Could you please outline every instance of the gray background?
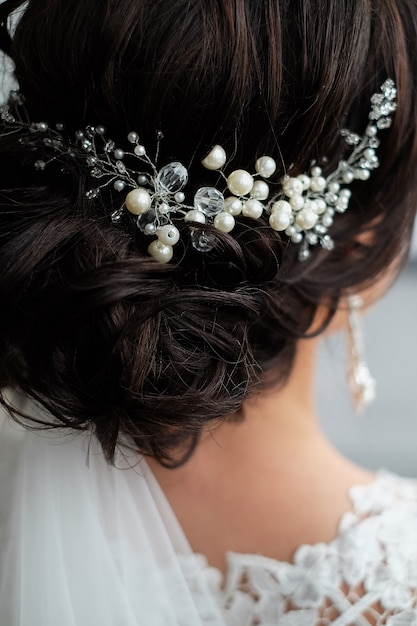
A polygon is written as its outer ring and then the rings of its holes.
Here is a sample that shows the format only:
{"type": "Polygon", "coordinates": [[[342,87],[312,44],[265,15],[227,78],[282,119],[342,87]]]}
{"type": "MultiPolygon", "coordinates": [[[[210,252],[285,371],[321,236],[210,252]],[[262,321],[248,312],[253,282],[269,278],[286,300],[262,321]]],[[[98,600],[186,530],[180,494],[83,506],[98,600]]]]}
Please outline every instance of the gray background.
{"type": "Polygon", "coordinates": [[[417,260],[414,256],[393,287],[384,297],[364,318],[364,332],[369,369],[377,382],[377,398],[373,405],[367,409],[365,415],[358,417],[354,413],[346,379],[346,342],[344,333],[323,337],[319,354],[319,364],[316,384],[318,409],[323,429],[335,446],[354,461],[371,468],[385,468],[405,475],[417,477],[417,272],[417,260]]]}

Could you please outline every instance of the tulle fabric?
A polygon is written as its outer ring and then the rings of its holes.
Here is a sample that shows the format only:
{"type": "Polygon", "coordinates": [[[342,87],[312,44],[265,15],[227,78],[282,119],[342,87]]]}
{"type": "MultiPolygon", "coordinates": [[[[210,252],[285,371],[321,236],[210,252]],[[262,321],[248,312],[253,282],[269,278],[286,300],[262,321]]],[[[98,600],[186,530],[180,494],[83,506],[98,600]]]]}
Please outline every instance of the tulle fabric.
{"type": "MultiPolygon", "coordinates": [[[[42,433],[25,430],[0,412],[0,624],[7,626],[141,626],[192,626],[224,624],[215,600],[198,570],[192,571],[192,584],[182,566],[192,552],[160,488],[145,462],[132,455],[119,454],[116,469],[107,465],[94,438],[84,435],[69,437],[60,433],[42,433]]],[[[16,394],[12,400],[24,410],[37,410],[16,394]]]]}

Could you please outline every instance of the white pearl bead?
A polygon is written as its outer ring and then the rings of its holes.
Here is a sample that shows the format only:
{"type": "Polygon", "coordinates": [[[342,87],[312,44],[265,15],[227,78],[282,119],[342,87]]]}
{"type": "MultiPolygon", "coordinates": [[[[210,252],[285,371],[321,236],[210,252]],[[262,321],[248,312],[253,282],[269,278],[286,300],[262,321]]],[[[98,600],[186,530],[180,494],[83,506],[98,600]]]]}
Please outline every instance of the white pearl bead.
{"type": "Polygon", "coordinates": [[[377,127],[373,125],[370,125],[366,130],[366,135],[369,137],[375,137],[378,131],[377,127]]]}
{"type": "Polygon", "coordinates": [[[284,231],[290,226],[291,222],[291,216],[284,212],[276,211],[271,214],[269,219],[269,223],[272,229],[276,231],[284,231]]]}
{"type": "Polygon", "coordinates": [[[258,180],[254,182],[253,187],[250,193],[251,197],[260,200],[264,200],[268,198],[269,194],[269,187],[267,183],[263,181],[258,180]]]}
{"type": "Polygon", "coordinates": [[[313,176],[310,181],[310,188],[312,191],[319,192],[323,190],[326,186],[327,181],[324,177],[320,176],[313,176]]]}
{"type": "Polygon", "coordinates": [[[296,231],[295,227],[291,225],[285,230],[285,234],[290,237],[292,237],[296,232],[296,231]]]}
{"type": "Polygon", "coordinates": [[[145,213],[149,208],[152,202],[151,197],[149,193],[146,189],[142,188],[137,188],[130,191],[127,195],[125,201],[126,207],[131,214],[139,215],[145,213]]]}
{"type": "Polygon", "coordinates": [[[205,224],[206,220],[205,216],[202,212],[195,209],[194,209],[187,212],[184,217],[184,221],[189,222],[195,222],[203,224],[205,224]]]}
{"type": "Polygon", "coordinates": [[[340,191],[340,197],[344,197],[348,199],[350,199],[352,193],[350,189],[347,189],[345,188],[340,191]]]}
{"type": "Polygon", "coordinates": [[[297,232],[295,232],[291,237],[291,241],[294,243],[299,243],[301,242],[303,238],[301,233],[297,232]]]}
{"type": "Polygon", "coordinates": [[[329,184],[328,187],[329,192],[334,193],[338,193],[340,189],[340,184],[336,182],[333,182],[329,184]]]}
{"type": "Polygon", "coordinates": [[[268,178],[274,174],[276,170],[276,163],[274,159],[268,156],[263,156],[256,160],[255,168],[256,172],[264,178],[268,178]]]}
{"type": "Polygon", "coordinates": [[[314,212],[315,213],[319,212],[318,211],[318,205],[316,200],[306,200],[304,207],[305,210],[314,212]]]}
{"type": "Polygon", "coordinates": [[[137,142],[139,138],[138,133],[132,131],[128,133],[127,138],[129,142],[133,144],[137,142]]]}
{"type": "Polygon", "coordinates": [[[180,237],[180,233],[178,229],[173,225],[168,224],[158,228],[157,233],[158,240],[163,244],[168,245],[174,245],[178,242],[180,237]]]}
{"type": "Polygon", "coordinates": [[[282,185],[284,193],[289,197],[292,197],[296,195],[301,195],[303,189],[303,185],[301,181],[297,178],[287,178],[283,180],[282,185]]]}
{"type": "Polygon", "coordinates": [[[214,219],[214,224],[215,228],[225,233],[229,232],[233,229],[235,225],[235,221],[234,217],[230,213],[224,212],[219,212],[214,219]]]}
{"type": "Polygon", "coordinates": [[[312,228],[317,224],[318,218],[317,214],[313,211],[304,209],[297,214],[296,219],[296,223],[300,228],[304,230],[308,230],[312,228]]]}
{"type": "Polygon", "coordinates": [[[256,219],[262,216],[264,208],[262,204],[258,200],[254,199],[250,199],[243,203],[242,210],[243,216],[256,219]]]}
{"type": "Polygon", "coordinates": [[[292,214],[292,208],[289,202],[282,200],[280,200],[273,203],[271,208],[271,212],[276,212],[276,211],[287,214],[287,215],[291,216],[292,214]]]}
{"type": "Polygon", "coordinates": [[[303,190],[305,190],[309,189],[310,185],[310,178],[309,176],[305,174],[302,174],[296,177],[301,181],[303,186],[303,190]]]}
{"type": "Polygon", "coordinates": [[[231,214],[231,215],[235,216],[239,215],[242,211],[242,201],[234,196],[230,196],[225,199],[224,204],[224,211],[231,214]]]}
{"type": "Polygon", "coordinates": [[[120,180],[116,180],[113,185],[115,190],[120,192],[121,190],[122,192],[125,187],[125,185],[124,181],[120,180]]]}
{"type": "Polygon", "coordinates": [[[239,196],[243,196],[249,193],[252,189],[254,183],[253,178],[250,173],[244,170],[234,170],[229,176],[227,180],[227,185],[232,194],[239,196]]]}
{"type": "Polygon", "coordinates": [[[185,198],[185,194],[183,192],[179,191],[180,192],[175,193],[174,198],[176,201],[176,202],[180,203],[184,202],[185,198]]]}
{"type": "Polygon", "coordinates": [[[202,160],[202,164],[206,169],[213,170],[217,170],[224,166],[227,158],[224,149],[219,145],[215,145],[206,157],[202,160]]]}
{"type": "Polygon", "coordinates": [[[348,207],[348,199],[343,197],[339,197],[336,203],[336,208],[338,211],[339,212],[344,212],[348,207]]]}
{"type": "Polygon", "coordinates": [[[288,200],[293,210],[297,211],[303,208],[305,201],[303,196],[301,195],[297,195],[292,197],[288,200]]]}
{"type": "Polygon", "coordinates": [[[313,177],[317,177],[321,176],[322,172],[322,169],[318,166],[314,166],[311,170],[311,174],[313,177]]]}
{"type": "Polygon", "coordinates": [[[170,211],[170,207],[168,203],[164,202],[158,205],[158,212],[163,215],[165,215],[169,213],[170,211]]]}
{"type": "Polygon", "coordinates": [[[348,170],[343,173],[343,182],[347,184],[351,183],[354,179],[354,174],[350,171],[348,170]]]}
{"type": "Polygon", "coordinates": [[[321,221],[322,221],[322,225],[328,228],[333,224],[333,217],[330,215],[324,215],[321,221]]]}
{"type": "Polygon", "coordinates": [[[318,215],[323,214],[326,210],[327,206],[325,201],[323,198],[319,198],[315,200],[316,204],[316,211],[318,215]]]}
{"type": "Polygon", "coordinates": [[[146,152],[146,150],[144,146],[142,145],[136,145],[134,149],[134,154],[137,156],[144,156],[146,152]]]}
{"type": "Polygon", "coordinates": [[[168,263],[172,258],[173,254],[173,250],[172,246],[164,244],[158,240],[154,240],[148,247],[148,253],[157,261],[161,263],[168,263]]]}
{"type": "MultiPolygon", "coordinates": [[[[155,224],[152,223],[145,225],[144,230],[145,234],[149,235],[156,234],[157,228],[155,224]]],[[[140,219],[139,217],[138,219],[140,219]]]]}
{"type": "Polygon", "coordinates": [[[356,177],[359,179],[364,181],[369,179],[370,175],[370,171],[366,169],[359,169],[357,170],[356,171],[356,177]]]}

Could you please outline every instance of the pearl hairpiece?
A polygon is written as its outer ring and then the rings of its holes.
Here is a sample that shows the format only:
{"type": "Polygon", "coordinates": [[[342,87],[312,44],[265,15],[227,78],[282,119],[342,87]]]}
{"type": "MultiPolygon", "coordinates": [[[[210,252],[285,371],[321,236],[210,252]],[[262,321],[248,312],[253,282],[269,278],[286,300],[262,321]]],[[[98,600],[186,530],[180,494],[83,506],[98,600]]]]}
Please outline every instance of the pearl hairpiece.
{"type": "MultiPolygon", "coordinates": [[[[267,181],[276,171],[276,162],[271,156],[262,156],[256,160],[254,174],[242,169],[236,169],[226,176],[223,170],[228,157],[220,145],[215,145],[201,163],[206,169],[218,171],[224,182],[222,189],[212,186],[200,187],[190,202],[185,191],[188,180],[188,171],[182,163],[175,161],[158,168],[141,143],[137,131],[128,132],[127,139],[130,149],[124,150],[106,137],[106,129],[100,125],[76,131],[73,139],[64,137],[64,124],[58,124],[52,129],[46,122],[32,123],[23,119],[18,109],[24,104],[24,97],[18,92],[11,92],[8,104],[0,108],[0,116],[7,133],[21,133],[20,141],[32,149],[42,149],[48,157],[39,156],[33,165],[43,171],[51,162],[68,157],[84,164],[92,179],[98,183],[87,192],[87,198],[94,200],[104,188],[112,186],[116,191],[125,195],[120,207],[111,214],[111,221],[116,224],[121,221],[125,210],[136,216],[138,228],[147,235],[157,237],[148,245],[148,253],[161,263],[168,263],[172,258],[174,245],[179,241],[180,233],[173,220],[179,218],[190,225],[192,245],[201,252],[211,250],[214,244],[213,236],[195,225],[211,224],[220,231],[230,233],[235,226],[235,217],[241,216],[257,219],[266,213],[271,229],[284,233],[293,243],[300,244],[299,255],[300,260],[308,258],[311,246],[319,245],[330,251],[335,245],[328,232],[335,214],[345,212],[348,207],[351,192],[347,186],[355,179],[365,181],[379,164],[375,151],[379,144],[377,131],[391,126],[390,114],[396,110],[396,90],[393,80],[387,79],[372,97],[368,123],[363,137],[344,129],[340,132],[351,149],[350,156],[338,163],[337,168],[325,177],[317,164],[313,164],[309,173],[292,177],[286,174],[272,193],[267,181]],[[139,165],[133,169],[126,165],[126,157],[139,165]]],[[[158,141],[162,139],[162,133],[158,133],[158,141]]]]}

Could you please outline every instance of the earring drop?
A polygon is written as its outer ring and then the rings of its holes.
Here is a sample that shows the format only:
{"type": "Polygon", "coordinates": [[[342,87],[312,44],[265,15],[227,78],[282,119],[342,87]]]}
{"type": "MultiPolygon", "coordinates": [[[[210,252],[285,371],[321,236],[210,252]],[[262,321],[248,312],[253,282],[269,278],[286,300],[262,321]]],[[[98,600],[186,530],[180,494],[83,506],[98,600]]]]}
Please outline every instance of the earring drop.
{"type": "Polygon", "coordinates": [[[375,399],[376,395],[376,381],[371,375],[365,360],[365,353],[360,310],[363,304],[362,298],[354,294],[350,294],[347,299],[349,311],[348,316],[348,378],[349,386],[352,396],[355,412],[360,415],[375,399]]]}

